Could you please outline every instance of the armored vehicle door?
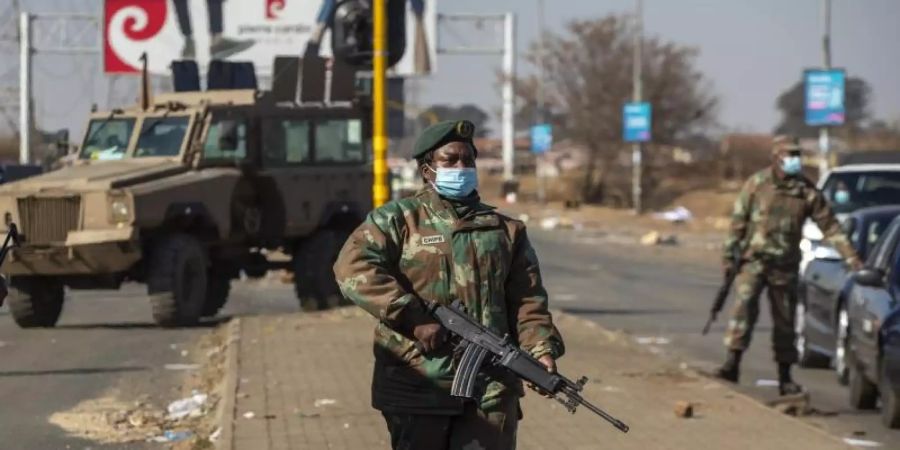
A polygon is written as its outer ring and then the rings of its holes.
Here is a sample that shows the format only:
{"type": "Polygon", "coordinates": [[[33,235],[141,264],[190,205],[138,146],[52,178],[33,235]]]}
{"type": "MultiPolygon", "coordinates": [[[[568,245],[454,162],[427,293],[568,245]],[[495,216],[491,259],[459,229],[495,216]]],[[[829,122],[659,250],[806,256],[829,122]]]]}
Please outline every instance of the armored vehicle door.
{"type": "Polygon", "coordinates": [[[307,117],[290,110],[282,110],[261,117],[261,174],[277,192],[283,203],[284,213],[284,233],[288,238],[309,233],[316,228],[318,218],[314,214],[314,202],[325,193],[321,186],[321,178],[313,164],[311,143],[313,124],[307,117]],[[309,185],[306,180],[313,181],[309,185]]]}

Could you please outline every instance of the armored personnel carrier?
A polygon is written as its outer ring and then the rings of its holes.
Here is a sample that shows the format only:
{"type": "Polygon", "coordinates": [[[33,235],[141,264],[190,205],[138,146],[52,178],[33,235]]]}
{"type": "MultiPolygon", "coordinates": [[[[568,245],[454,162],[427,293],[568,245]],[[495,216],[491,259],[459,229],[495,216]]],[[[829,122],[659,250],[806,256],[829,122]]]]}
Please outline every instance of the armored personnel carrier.
{"type": "Polygon", "coordinates": [[[206,316],[215,315],[228,299],[231,281],[242,272],[257,277],[274,267],[293,269],[297,295],[304,309],[321,308],[339,293],[330,268],[345,238],[371,208],[372,175],[367,137],[367,108],[359,101],[311,104],[278,101],[273,95],[252,88],[161,94],[132,108],[92,113],[76,162],[70,167],[0,186],[0,212],[4,224],[17,223],[22,239],[4,266],[11,287],[8,301],[12,317],[20,327],[50,327],[56,324],[64,305],[66,289],[117,289],[126,281],[145,283],[155,322],[163,326],[191,325],[206,316]],[[266,258],[267,250],[280,250],[292,259],[280,266],[266,258]]]}

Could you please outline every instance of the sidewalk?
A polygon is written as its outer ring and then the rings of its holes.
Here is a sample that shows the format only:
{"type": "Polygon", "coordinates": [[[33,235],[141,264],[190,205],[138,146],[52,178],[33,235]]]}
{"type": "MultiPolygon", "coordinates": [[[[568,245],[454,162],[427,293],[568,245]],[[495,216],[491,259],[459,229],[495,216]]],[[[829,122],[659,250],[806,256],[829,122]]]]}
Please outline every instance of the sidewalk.
{"type": "MultiPolygon", "coordinates": [[[[555,319],[566,340],[568,353],[560,362],[560,371],[573,379],[585,375],[592,380],[586,387],[585,397],[627,423],[632,431],[624,435],[584,408],[571,416],[555,402],[530,393],[523,401],[524,418],[520,425],[519,450],[558,449],[762,449],[813,448],[820,450],[846,448],[841,441],[795,419],[783,415],[710,380],[680,369],[640,348],[620,334],[608,332],[572,316],[558,315],[555,319]],[[695,403],[695,419],[677,418],[672,410],[678,400],[695,403]]],[[[224,400],[223,431],[220,447],[227,450],[340,449],[389,449],[387,433],[381,415],[370,407],[371,339],[374,320],[352,307],[329,312],[241,318],[232,330],[240,335],[232,353],[229,377],[235,396],[224,400]]]]}

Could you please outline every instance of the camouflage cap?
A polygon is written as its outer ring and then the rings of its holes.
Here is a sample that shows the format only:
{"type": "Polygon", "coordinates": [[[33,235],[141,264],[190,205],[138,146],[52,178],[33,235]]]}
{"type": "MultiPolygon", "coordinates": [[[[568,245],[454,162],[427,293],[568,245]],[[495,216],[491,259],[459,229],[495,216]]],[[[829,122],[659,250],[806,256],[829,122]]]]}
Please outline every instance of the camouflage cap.
{"type": "MultiPolygon", "coordinates": [[[[424,130],[415,143],[412,158],[418,158],[431,151],[451,142],[461,142],[473,144],[472,139],[474,134],[475,128],[474,124],[467,120],[462,120],[458,121],[453,120],[439,122],[428,127],[424,130]]],[[[472,148],[477,158],[477,150],[473,145],[472,148]]]]}
{"type": "Polygon", "coordinates": [[[782,151],[792,152],[795,151],[802,151],[798,138],[791,135],[778,135],[773,138],[772,145],[772,153],[776,154],[782,151]]]}

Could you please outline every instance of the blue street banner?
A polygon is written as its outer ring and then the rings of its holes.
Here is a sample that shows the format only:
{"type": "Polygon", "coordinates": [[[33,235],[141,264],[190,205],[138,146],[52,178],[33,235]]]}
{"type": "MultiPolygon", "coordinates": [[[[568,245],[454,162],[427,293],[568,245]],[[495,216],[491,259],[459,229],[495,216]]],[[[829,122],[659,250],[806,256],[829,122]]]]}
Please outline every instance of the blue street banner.
{"type": "Polygon", "coordinates": [[[625,103],[623,110],[623,137],[625,142],[646,142],[650,140],[651,136],[652,114],[652,109],[651,104],[644,102],[625,103]]]}
{"type": "Polygon", "coordinates": [[[805,123],[810,126],[827,126],[842,125],[845,120],[845,72],[841,69],[824,70],[813,69],[804,71],[805,113],[805,123]]]}
{"type": "Polygon", "coordinates": [[[549,124],[539,124],[531,127],[531,150],[533,153],[540,154],[549,151],[552,146],[552,126],[549,124]]]}

